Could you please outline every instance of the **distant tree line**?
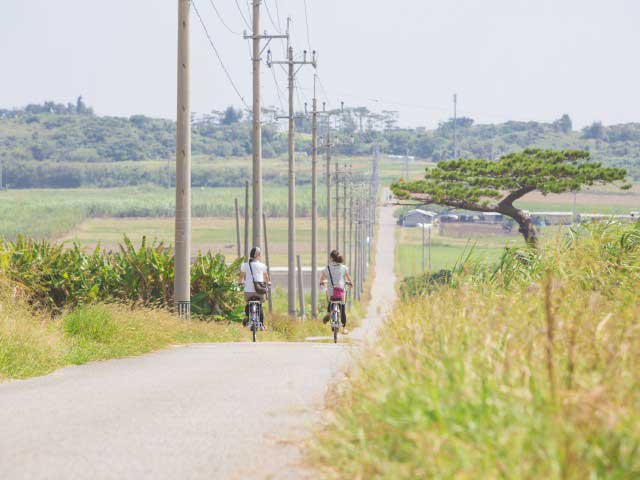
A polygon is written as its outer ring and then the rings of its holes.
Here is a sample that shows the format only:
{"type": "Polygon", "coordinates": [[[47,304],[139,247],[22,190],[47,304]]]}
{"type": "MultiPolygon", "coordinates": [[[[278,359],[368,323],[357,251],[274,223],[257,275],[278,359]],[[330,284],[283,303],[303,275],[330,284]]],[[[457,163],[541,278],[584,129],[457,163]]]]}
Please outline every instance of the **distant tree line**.
{"type": "MultiPolygon", "coordinates": [[[[175,153],[175,122],[136,114],[128,118],[96,116],[79,96],[75,103],[62,104],[49,101],[16,109],[0,109],[0,161],[3,165],[5,183],[14,188],[120,185],[144,182],[165,184],[169,174],[163,167],[121,165],[117,162],[172,159],[175,153]]],[[[473,119],[464,117],[456,119],[459,152],[462,157],[496,160],[502,156],[525,148],[580,149],[589,151],[593,159],[610,166],[623,167],[636,179],[640,179],[640,123],[605,126],[598,121],[579,131],[574,131],[571,118],[566,114],[552,123],[511,121],[499,124],[476,124],[473,119]]],[[[369,155],[378,144],[386,154],[408,155],[436,162],[453,158],[453,118],[443,122],[435,129],[415,128],[398,128],[398,112],[388,111],[374,113],[364,107],[346,108],[337,117],[337,129],[334,133],[335,152],[347,155],[369,155]]],[[[205,156],[214,162],[220,158],[220,168],[227,166],[221,159],[250,155],[252,148],[251,114],[230,106],[224,110],[193,118],[193,154],[205,156]]],[[[276,124],[274,109],[264,108],[263,157],[270,158],[287,155],[287,134],[276,124]]],[[[296,115],[297,151],[311,152],[309,117],[302,112],[296,115]]],[[[202,186],[235,181],[230,174],[217,179],[194,180],[202,186]]],[[[326,126],[321,125],[323,135],[326,126]]]]}

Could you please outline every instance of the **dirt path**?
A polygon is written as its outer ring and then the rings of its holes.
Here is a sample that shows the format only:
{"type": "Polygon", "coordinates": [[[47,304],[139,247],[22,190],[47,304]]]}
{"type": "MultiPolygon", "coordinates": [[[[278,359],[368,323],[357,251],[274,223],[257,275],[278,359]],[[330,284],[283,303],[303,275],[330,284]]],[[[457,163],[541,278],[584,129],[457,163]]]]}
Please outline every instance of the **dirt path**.
{"type": "Polygon", "coordinates": [[[394,221],[390,207],[382,207],[376,258],[376,278],[372,287],[373,299],[362,327],[351,334],[352,338],[359,341],[339,345],[306,343],[212,344],[176,348],[140,357],[97,363],[61,370],[45,377],[0,385],[0,476],[3,480],[18,479],[233,479],[262,478],[285,479],[313,478],[313,474],[300,467],[300,441],[307,438],[313,424],[319,420],[328,385],[336,380],[361,342],[372,340],[383,316],[394,300],[394,221]]]}

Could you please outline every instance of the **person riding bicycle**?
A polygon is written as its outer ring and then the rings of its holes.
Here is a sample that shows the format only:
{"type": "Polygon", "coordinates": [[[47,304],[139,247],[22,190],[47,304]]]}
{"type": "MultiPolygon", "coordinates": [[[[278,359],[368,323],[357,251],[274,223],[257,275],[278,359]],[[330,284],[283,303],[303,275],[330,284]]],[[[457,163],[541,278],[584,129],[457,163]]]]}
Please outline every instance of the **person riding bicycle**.
{"type": "MultiPolygon", "coordinates": [[[[249,322],[249,302],[253,300],[258,300],[263,304],[266,298],[266,294],[256,293],[256,283],[271,285],[269,276],[267,272],[267,266],[260,261],[261,255],[261,251],[259,247],[252,247],[250,254],[250,258],[248,262],[241,264],[240,282],[244,287],[244,295],[246,303],[245,310],[245,318],[242,325],[247,326],[249,322]]],[[[260,319],[261,329],[264,330],[264,316],[263,307],[260,310],[260,319]]]]}
{"type": "MultiPolygon", "coordinates": [[[[344,260],[342,256],[337,250],[333,250],[330,254],[330,262],[325,269],[321,272],[320,283],[321,286],[328,283],[329,292],[333,292],[336,287],[344,290],[346,285],[353,286],[352,280],[348,272],[348,268],[344,264],[344,260]]],[[[345,303],[346,296],[343,294],[340,303],[340,309],[342,328],[342,333],[347,335],[346,323],[347,321],[345,303]]],[[[327,309],[329,313],[322,319],[325,324],[330,320],[331,304],[331,299],[330,297],[327,309]]]]}

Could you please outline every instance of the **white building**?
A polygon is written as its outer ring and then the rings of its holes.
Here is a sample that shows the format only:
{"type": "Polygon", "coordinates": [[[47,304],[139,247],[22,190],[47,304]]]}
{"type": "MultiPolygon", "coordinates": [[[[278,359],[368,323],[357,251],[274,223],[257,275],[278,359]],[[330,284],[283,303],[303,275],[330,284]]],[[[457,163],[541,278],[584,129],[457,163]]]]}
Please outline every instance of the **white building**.
{"type": "Polygon", "coordinates": [[[434,212],[418,209],[409,211],[404,217],[403,216],[402,225],[406,227],[415,227],[419,224],[433,224],[438,215],[434,212]]]}

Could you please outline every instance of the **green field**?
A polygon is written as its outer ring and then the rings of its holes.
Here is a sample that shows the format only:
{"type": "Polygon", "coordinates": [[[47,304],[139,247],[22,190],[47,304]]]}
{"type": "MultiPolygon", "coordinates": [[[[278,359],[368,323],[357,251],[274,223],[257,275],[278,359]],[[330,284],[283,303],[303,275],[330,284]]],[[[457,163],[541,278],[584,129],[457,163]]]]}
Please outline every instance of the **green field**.
{"type": "MultiPolygon", "coordinates": [[[[172,218],[119,218],[108,217],[87,219],[60,239],[67,242],[76,241],[87,247],[93,248],[99,244],[103,249],[115,249],[126,234],[137,245],[143,236],[172,244],[174,237],[174,223],[172,218]]],[[[230,258],[237,255],[235,218],[227,217],[208,217],[204,218],[194,218],[192,222],[192,252],[205,251],[219,252],[230,258]]],[[[285,217],[267,218],[270,261],[272,266],[287,266],[288,222],[285,217]]],[[[297,218],[296,227],[297,252],[301,255],[302,264],[310,265],[311,249],[311,218],[297,218]]],[[[319,218],[318,243],[318,258],[322,263],[326,257],[326,218],[319,218]]],[[[244,225],[242,220],[241,225],[241,245],[244,241],[243,232],[244,225]]]]}
{"type": "MultiPolygon", "coordinates": [[[[464,259],[485,264],[492,264],[500,258],[505,246],[522,244],[521,238],[515,235],[504,236],[472,235],[467,238],[462,238],[440,235],[437,228],[432,231],[431,262],[431,271],[436,272],[442,269],[451,269],[464,259]]],[[[398,227],[396,231],[397,238],[396,247],[396,271],[400,278],[416,275],[422,273],[422,241],[421,230],[417,228],[410,228],[398,227]]],[[[425,271],[429,270],[428,257],[428,236],[425,235],[425,244],[424,253],[425,271]]]]}

